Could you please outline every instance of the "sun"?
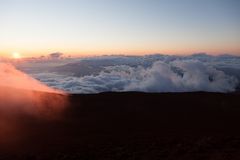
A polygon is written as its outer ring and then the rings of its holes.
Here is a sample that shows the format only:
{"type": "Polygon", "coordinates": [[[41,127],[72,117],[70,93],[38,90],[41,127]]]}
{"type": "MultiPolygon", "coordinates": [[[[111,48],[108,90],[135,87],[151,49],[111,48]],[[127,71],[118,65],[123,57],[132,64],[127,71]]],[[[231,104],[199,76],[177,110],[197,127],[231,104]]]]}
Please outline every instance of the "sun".
{"type": "Polygon", "coordinates": [[[13,52],[12,54],[12,58],[15,59],[21,59],[22,58],[21,54],[17,52],[13,52]]]}

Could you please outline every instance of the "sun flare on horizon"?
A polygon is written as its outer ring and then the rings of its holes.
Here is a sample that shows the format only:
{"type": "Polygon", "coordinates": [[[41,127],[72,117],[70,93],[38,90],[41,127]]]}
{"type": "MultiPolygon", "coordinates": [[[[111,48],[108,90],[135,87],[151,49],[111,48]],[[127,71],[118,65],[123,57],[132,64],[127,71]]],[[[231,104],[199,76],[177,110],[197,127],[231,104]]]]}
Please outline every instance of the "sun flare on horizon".
{"type": "Polygon", "coordinates": [[[12,54],[11,52],[11,57],[14,59],[21,59],[22,57],[20,53],[18,52],[13,52],[12,54]]]}

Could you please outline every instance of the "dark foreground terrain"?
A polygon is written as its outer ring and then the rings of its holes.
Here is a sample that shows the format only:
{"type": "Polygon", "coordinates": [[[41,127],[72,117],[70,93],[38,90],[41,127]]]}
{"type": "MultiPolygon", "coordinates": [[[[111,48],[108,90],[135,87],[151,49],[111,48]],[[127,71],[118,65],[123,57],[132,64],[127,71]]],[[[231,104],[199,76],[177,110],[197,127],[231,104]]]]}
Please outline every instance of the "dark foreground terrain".
{"type": "Polygon", "coordinates": [[[225,94],[215,93],[166,93],[162,94],[132,93],[106,93],[90,95],[69,95],[69,107],[67,107],[61,119],[52,121],[46,120],[40,120],[24,118],[20,120],[24,124],[22,130],[22,138],[14,143],[2,145],[0,148],[0,160],[15,159],[28,160],[91,160],[95,159],[106,160],[114,159],[133,160],[200,160],[204,159],[219,160],[240,160],[240,93],[225,94]]]}

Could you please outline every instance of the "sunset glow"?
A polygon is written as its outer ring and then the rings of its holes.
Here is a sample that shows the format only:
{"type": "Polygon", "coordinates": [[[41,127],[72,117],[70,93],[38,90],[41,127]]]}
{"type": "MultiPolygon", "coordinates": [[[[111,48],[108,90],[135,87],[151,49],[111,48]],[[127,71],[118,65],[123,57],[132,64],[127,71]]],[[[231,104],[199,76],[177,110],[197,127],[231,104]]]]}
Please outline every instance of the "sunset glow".
{"type": "MultiPolygon", "coordinates": [[[[141,0],[134,0],[130,2],[128,0],[118,1],[106,0],[102,1],[94,0],[62,0],[58,1],[54,0],[43,0],[39,1],[27,0],[9,0],[0,2],[0,21],[2,22],[0,28],[0,40],[1,44],[0,53],[1,56],[6,55],[14,50],[24,53],[24,57],[47,55],[54,52],[61,52],[68,55],[75,56],[82,56],[112,54],[139,55],[156,53],[171,54],[189,54],[203,52],[215,55],[228,53],[236,55],[240,55],[240,22],[239,18],[240,12],[240,1],[234,0],[206,0],[200,1],[184,0],[180,2],[177,0],[141,0]]],[[[22,56],[17,54],[12,57],[17,59],[22,56]]]]}
{"type": "Polygon", "coordinates": [[[21,59],[22,58],[21,54],[17,52],[13,52],[12,54],[12,58],[15,59],[21,59]]]}

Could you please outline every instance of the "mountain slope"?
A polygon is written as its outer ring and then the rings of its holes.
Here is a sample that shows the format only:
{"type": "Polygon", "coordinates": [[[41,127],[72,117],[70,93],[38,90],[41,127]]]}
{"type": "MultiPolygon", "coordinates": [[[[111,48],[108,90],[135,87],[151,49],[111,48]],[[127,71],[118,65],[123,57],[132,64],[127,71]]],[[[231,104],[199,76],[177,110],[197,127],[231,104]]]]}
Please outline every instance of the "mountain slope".
{"type": "Polygon", "coordinates": [[[236,93],[231,93],[227,94],[198,92],[194,93],[147,93],[127,92],[125,93],[107,93],[84,95],[77,94],[69,95],[69,105],[66,109],[62,118],[55,121],[49,121],[31,118],[31,122],[25,119],[24,126],[24,137],[15,148],[15,151],[5,151],[3,146],[0,158],[9,159],[88,159],[170,159],[174,160],[179,159],[185,160],[196,159],[240,159],[240,130],[238,126],[240,119],[240,109],[239,102],[240,94],[236,93]]]}

